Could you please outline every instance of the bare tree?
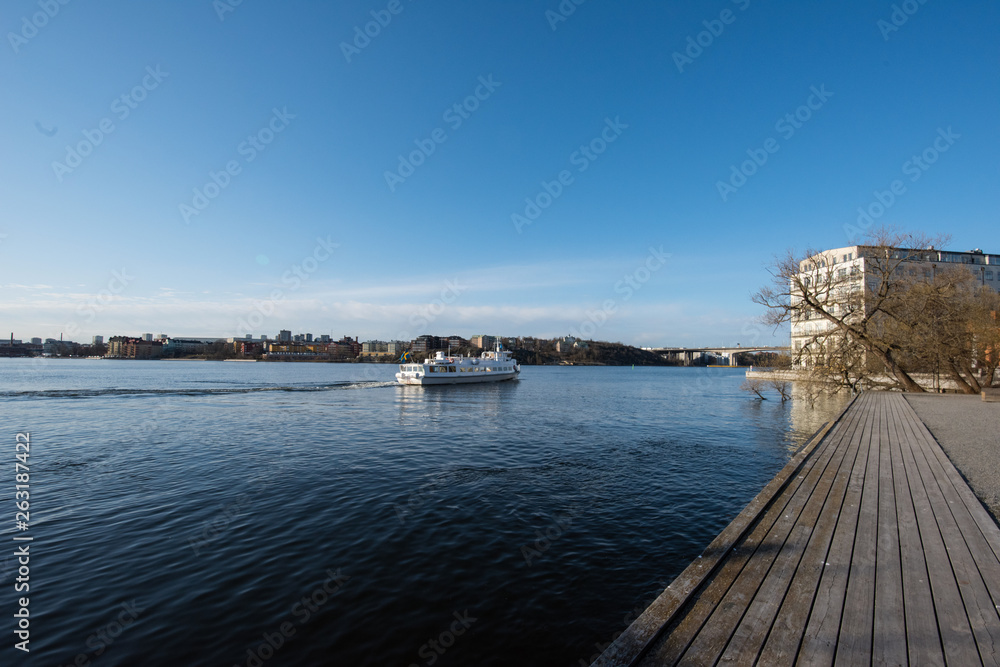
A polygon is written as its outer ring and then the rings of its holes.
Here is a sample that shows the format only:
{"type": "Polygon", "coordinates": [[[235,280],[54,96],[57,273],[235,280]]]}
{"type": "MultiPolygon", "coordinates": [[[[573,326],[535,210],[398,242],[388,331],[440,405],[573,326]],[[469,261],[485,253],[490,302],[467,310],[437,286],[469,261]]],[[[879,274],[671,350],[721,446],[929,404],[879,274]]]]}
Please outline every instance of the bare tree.
{"type": "Polygon", "coordinates": [[[791,398],[791,386],[789,382],[775,379],[768,381],[768,386],[779,394],[782,402],[783,403],[791,398]]]}
{"type": "Polygon", "coordinates": [[[1000,329],[996,318],[1000,308],[1000,294],[979,284],[973,273],[960,265],[938,265],[928,260],[942,240],[884,230],[875,231],[869,244],[857,247],[859,257],[846,261],[823,252],[808,251],[803,258],[788,254],[772,266],[773,284],[758,291],[752,298],[768,309],[763,320],[772,325],[795,323],[800,334],[794,342],[793,362],[815,379],[857,390],[863,386],[925,391],[912,377],[917,373],[931,373],[950,379],[960,391],[971,393],[993,384],[1000,359],[1000,329]]]}
{"type": "Polygon", "coordinates": [[[836,382],[855,389],[860,382],[874,383],[880,374],[888,375],[892,384],[908,391],[924,391],[902,364],[903,350],[897,342],[884,336],[885,325],[896,318],[897,302],[907,282],[907,274],[899,269],[904,263],[932,244],[928,238],[884,229],[874,233],[869,244],[859,247],[859,253],[863,252],[863,269],[855,264],[839,266],[834,258],[817,251],[807,251],[804,257],[797,257],[790,252],[772,265],[773,285],[761,288],[752,299],[768,309],[764,317],[766,323],[776,326],[791,322],[817,321],[813,331],[800,349],[792,351],[796,365],[810,368],[836,382]]]}
{"type": "Polygon", "coordinates": [[[974,393],[993,384],[997,365],[996,354],[988,354],[1000,341],[1000,329],[995,315],[1000,307],[1000,296],[993,290],[979,284],[973,274],[961,267],[954,266],[936,270],[932,279],[915,282],[907,287],[899,303],[898,316],[886,329],[887,336],[896,340],[910,356],[909,364],[922,371],[931,372],[951,379],[961,392],[974,393]]]}
{"type": "Polygon", "coordinates": [[[975,343],[973,359],[979,374],[981,387],[994,387],[997,383],[997,370],[1000,365],[1000,294],[989,288],[979,287],[975,302],[969,312],[969,327],[975,343]]]}
{"type": "Polygon", "coordinates": [[[747,378],[743,383],[740,388],[755,395],[760,400],[767,400],[766,396],[763,395],[763,391],[765,390],[766,384],[764,380],[752,378],[747,378]]]}

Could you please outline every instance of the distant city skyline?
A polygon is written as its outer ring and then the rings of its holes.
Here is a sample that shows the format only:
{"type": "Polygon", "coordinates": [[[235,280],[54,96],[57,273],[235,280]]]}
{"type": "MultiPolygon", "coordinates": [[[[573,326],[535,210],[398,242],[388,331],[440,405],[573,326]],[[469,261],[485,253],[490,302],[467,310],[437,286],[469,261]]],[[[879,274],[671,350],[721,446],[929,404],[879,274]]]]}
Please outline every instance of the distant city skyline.
{"type": "Polygon", "coordinates": [[[994,2],[785,4],[724,0],[714,4],[509,2],[491,4],[297,0],[285,3],[67,4],[12,0],[0,22],[4,159],[0,164],[6,207],[0,225],[0,334],[21,339],[153,334],[232,337],[292,330],[364,339],[407,340],[426,333],[554,337],[572,335],[639,346],[786,345],[790,332],[761,326],[750,294],[769,282],[768,262],[785,251],[846,247],[880,224],[952,238],[948,249],[996,251],[1000,95],[995,69],[1000,57],[1000,8],[994,2]]]}

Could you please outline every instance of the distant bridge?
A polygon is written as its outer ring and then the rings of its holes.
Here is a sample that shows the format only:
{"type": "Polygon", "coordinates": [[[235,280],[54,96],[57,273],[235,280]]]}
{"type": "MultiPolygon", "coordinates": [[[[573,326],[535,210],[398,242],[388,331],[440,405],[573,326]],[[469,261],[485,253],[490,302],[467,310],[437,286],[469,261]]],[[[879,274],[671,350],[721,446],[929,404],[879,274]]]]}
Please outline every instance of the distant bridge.
{"type": "Polygon", "coordinates": [[[790,351],[789,347],[774,346],[738,347],[714,347],[692,348],[674,347],[652,348],[643,348],[672,360],[689,364],[708,354],[726,360],[730,366],[736,366],[736,355],[740,353],[751,353],[766,352],[785,353],[790,351]]]}

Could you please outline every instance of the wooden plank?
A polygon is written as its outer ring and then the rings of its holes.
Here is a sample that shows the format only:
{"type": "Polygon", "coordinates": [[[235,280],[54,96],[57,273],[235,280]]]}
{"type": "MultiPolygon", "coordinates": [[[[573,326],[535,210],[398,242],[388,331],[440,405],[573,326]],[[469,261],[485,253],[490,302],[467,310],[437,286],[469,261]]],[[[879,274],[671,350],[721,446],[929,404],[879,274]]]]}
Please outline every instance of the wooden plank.
{"type": "MultiPolygon", "coordinates": [[[[714,573],[739,540],[747,534],[762,514],[785,487],[789,479],[796,475],[804,464],[809,461],[814,450],[839,422],[839,418],[823,428],[810,440],[706,549],[702,556],[695,560],[671,584],[612,644],[593,664],[598,667],[612,667],[635,664],[664,628],[674,620],[679,611],[701,585],[707,577],[714,573]]],[[[850,403],[841,415],[850,410],[850,403]]]]}
{"type": "MultiPolygon", "coordinates": [[[[892,404],[893,417],[890,441],[892,456],[893,480],[896,491],[895,495],[903,589],[903,611],[909,664],[914,667],[945,665],[922,543],[912,496],[913,489],[904,464],[901,443],[904,436],[897,405],[892,404]]],[[[876,611],[876,623],[880,612],[876,611]]],[[[919,487],[919,479],[914,481],[919,487]]]]}
{"type": "Polygon", "coordinates": [[[784,512],[789,496],[784,496],[785,502],[775,502],[763,516],[753,531],[735,547],[715,576],[710,579],[684,612],[675,625],[669,629],[669,634],[657,645],[651,648],[648,658],[642,662],[659,665],[672,664],[677,662],[700,631],[706,621],[720,605],[736,579],[742,571],[777,520],[784,512]]]}
{"type": "MultiPolygon", "coordinates": [[[[824,442],[823,449],[816,449],[808,464],[803,466],[796,478],[792,480],[781,495],[763,515],[751,533],[736,546],[719,571],[707,584],[669,633],[665,640],[651,650],[649,663],[658,664],[671,664],[679,660],[707,621],[720,606],[730,605],[735,609],[745,609],[745,605],[731,600],[724,602],[733,584],[771,531],[775,524],[788,510],[788,503],[813,469],[826,463],[829,457],[826,453],[828,446],[824,442]]],[[[707,652],[696,658],[686,658],[694,664],[707,658],[707,652]]]]}
{"type": "Polygon", "coordinates": [[[905,622],[899,528],[897,510],[896,486],[894,480],[893,447],[896,436],[894,425],[896,415],[891,401],[881,400],[880,407],[881,422],[878,432],[880,441],[879,456],[877,537],[877,550],[875,566],[874,617],[872,652],[872,662],[876,665],[901,665],[907,662],[907,638],[905,622]]]}
{"type": "MultiPolygon", "coordinates": [[[[815,523],[815,511],[808,517],[804,508],[770,568],[754,595],[753,599],[732,635],[718,664],[735,665],[751,665],[756,663],[757,657],[767,638],[772,624],[811,536],[815,523]]],[[[815,505],[820,506],[825,499],[826,489],[813,492],[809,499],[819,498],[815,505]]]]}
{"type": "Polygon", "coordinates": [[[795,664],[808,665],[833,665],[836,652],[845,596],[847,588],[859,511],[872,440],[871,431],[874,421],[873,400],[870,392],[861,395],[858,407],[864,414],[864,426],[858,434],[859,452],[855,465],[851,472],[847,490],[828,553],[827,559],[795,664]]]}
{"type": "Polygon", "coordinates": [[[880,430],[884,421],[883,406],[879,400],[872,400],[873,422],[871,428],[871,439],[855,534],[854,546],[850,561],[850,568],[835,661],[842,664],[860,664],[870,662],[872,653],[874,601],[877,548],[880,468],[880,430]]]}
{"type": "Polygon", "coordinates": [[[904,412],[904,423],[913,429],[918,462],[947,551],[952,571],[956,578],[965,609],[948,609],[946,613],[949,619],[964,613],[971,628],[983,664],[1000,664],[1000,617],[967,541],[965,535],[981,534],[967,507],[931,449],[936,444],[923,437],[919,428],[920,423],[912,409],[907,406],[904,412]]]}
{"type": "MultiPolygon", "coordinates": [[[[988,563],[993,560],[1000,562],[1000,528],[993,519],[939,445],[933,435],[917,416],[918,424],[915,428],[916,434],[932,445],[928,447],[939,462],[946,474],[953,484],[979,529],[981,536],[993,553],[993,559],[989,558],[987,554],[982,554],[984,562],[988,563]]],[[[984,578],[989,586],[996,583],[991,588],[995,603],[1000,604],[1000,591],[994,590],[1000,587],[1000,577],[987,577],[984,571],[984,578]]],[[[970,530],[967,535],[971,537],[975,533],[970,530]]],[[[912,408],[907,401],[907,406],[912,412],[912,408]]],[[[979,555],[978,550],[973,553],[979,555]]]]}
{"type": "Polygon", "coordinates": [[[823,437],[813,439],[717,539],[691,567],[649,609],[645,625],[631,626],[635,633],[619,646],[632,651],[607,651],[595,665],[711,664],[852,664],[1000,664],[1000,531],[905,400],[899,394],[869,393],[854,400],[823,437]]]}
{"type": "Polygon", "coordinates": [[[719,664],[788,664],[794,659],[826,554],[846,487],[847,478],[856,458],[857,440],[853,437],[862,424],[856,411],[850,419],[850,425],[836,441],[831,441],[827,446],[832,449],[830,463],[816,484],[791,536],[762,585],[721,659],[719,664]],[[804,587],[801,574],[803,566],[811,579],[804,587]],[[821,524],[823,517],[830,518],[821,524]]]}
{"type": "Polygon", "coordinates": [[[935,484],[932,476],[926,470],[926,461],[919,450],[920,445],[914,433],[912,422],[903,418],[899,423],[903,436],[900,441],[905,470],[908,478],[927,569],[937,621],[939,634],[946,662],[951,665],[969,665],[982,664],[967,616],[963,612],[960,616],[957,612],[965,607],[949,558],[947,548],[932,507],[939,500],[930,491],[935,484]]]}
{"type": "MultiPolygon", "coordinates": [[[[803,509],[818,481],[826,471],[830,459],[836,448],[832,440],[824,446],[824,464],[816,466],[799,489],[725,596],[683,656],[684,663],[703,664],[712,664],[723,654],[730,642],[735,643],[734,652],[741,652],[740,642],[750,636],[734,637],[735,633],[753,602],[760,595],[759,589],[769,574],[792,533],[803,509]]],[[[779,573],[774,581],[781,578],[779,573]]]]}
{"type": "Polygon", "coordinates": [[[863,425],[863,411],[857,410],[852,413],[852,427],[850,433],[846,433],[840,445],[842,455],[834,478],[825,480],[832,484],[816,522],[812,535],[776,617],[759,658],[759,665],[779,665],[792,664],[798,651],[820,579],[825,568],[827,555],[844,500],[850,474],[857,461],[863,425]]]}

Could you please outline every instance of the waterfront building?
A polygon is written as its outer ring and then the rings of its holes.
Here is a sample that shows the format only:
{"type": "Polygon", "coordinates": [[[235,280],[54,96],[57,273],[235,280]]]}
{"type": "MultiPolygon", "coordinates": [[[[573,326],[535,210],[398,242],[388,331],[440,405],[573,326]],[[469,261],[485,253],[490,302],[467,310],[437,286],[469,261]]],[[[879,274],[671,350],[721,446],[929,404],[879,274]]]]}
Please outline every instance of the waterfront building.
{"type": "Polygon", "coordinates": [[[572,336],[567,336],[562,338],[556,339],[556,351],[560,353],[566,353],[573,349],[577,339],[572,336]]]}
{"type": "Polygon", "coordinates": [[[414,353],[425,353],[442,347],[441,340],[439,337],[431,335],[421,335],[414,339],[411,344],[411,351],[414,353]]]}
{"type": "MultiPolygon", "coordinates": [[[[867,294],[865,288],[874,289],[873,262],[879,259],[885,261],[886,248],[861,245],[823,250],[800,262],[797,279],[809,290],[817,289],[832,314],[840,315],[865,312],[867,294]]],[[[966,252],[945,251],[931,247],[924,249],[890,248],[891,260],[898,261],[897,270],[903,278],[932,280],[939,272],[951,267],[962,267],[970,271],[979,284],[1000,291],[1000,255],[985,253],[979,249],[966,252]]],[[[835,327],[834,323],[806,309],[791,319],[791,350],[793,357],[799,357],[799,366],[808,366],[813,348],[821,347],[824,337],[831,335],[835,327]],[[803,349],[810,353],[801,354],[803,349]]],[[[793,305],[802,300],[802,293],[792,283],[791,296],[793,305]]]]}
{"type": "MultiPolygon", "coordinates": [[[[92,336],[92,345],[103,345],[103,336],[99,335],[92,336]]],[[[37,340],[40,344],[41,340],[40,339],[32,339],[33,344],[37,340]]]]}
{"type": "Polygon", "coordinates": [[[383,341],[373,340],[362,343],[362,356],[375,356],[388,354],[388,343],[383,341]]]}
{"type": "Polygon", "coordinates": [[[267,357],[281,359],[296,359],[315,358],[327,355],[329,352],[329,344],[315,342],[307,343],[303,341],[278,341],[269,343],[266,346],[267,357]]]}
{"type": "Polygon", "coordinates": [[[220,341],[225,342],[225,339],[220,339],[212,337],[172,337],[155,341],[163,344],[163,352],[168,355],[185,354],[195,354],[203,352],[206,345],[213,344],[220,341]]]}
{"type": "Polygon", "coordinates": [[[495,345],[496,339],[494,336],[484,335],[475,335],[470,338],[470,344],[474,347],[488,350],[492,350],[495,345]]]}
{"type": "Polygon", "coordinates": [[[234,351],[238,356],[249,357],[254,357],[264,353],[265,344],[261,341],[243,340],[237,340],[233,342],[234,351]]]}
{"type": "Polygon", "coordinates": [[[345,335],[340,340],[330,344],[330,351],[337,354],[355,357],[361,355],[362,349],[362,345],[357,339],[345,335]]]}
{"type": "Polygon", "coordinates": [[[163,355],[164,347],[163,341],[152,341],[150,334],[150,339],[121,336],[115,336],[110,338],[107,344],[108,348],[104,357],[126,359],[149,359],[158,358],[163,355]]]}

